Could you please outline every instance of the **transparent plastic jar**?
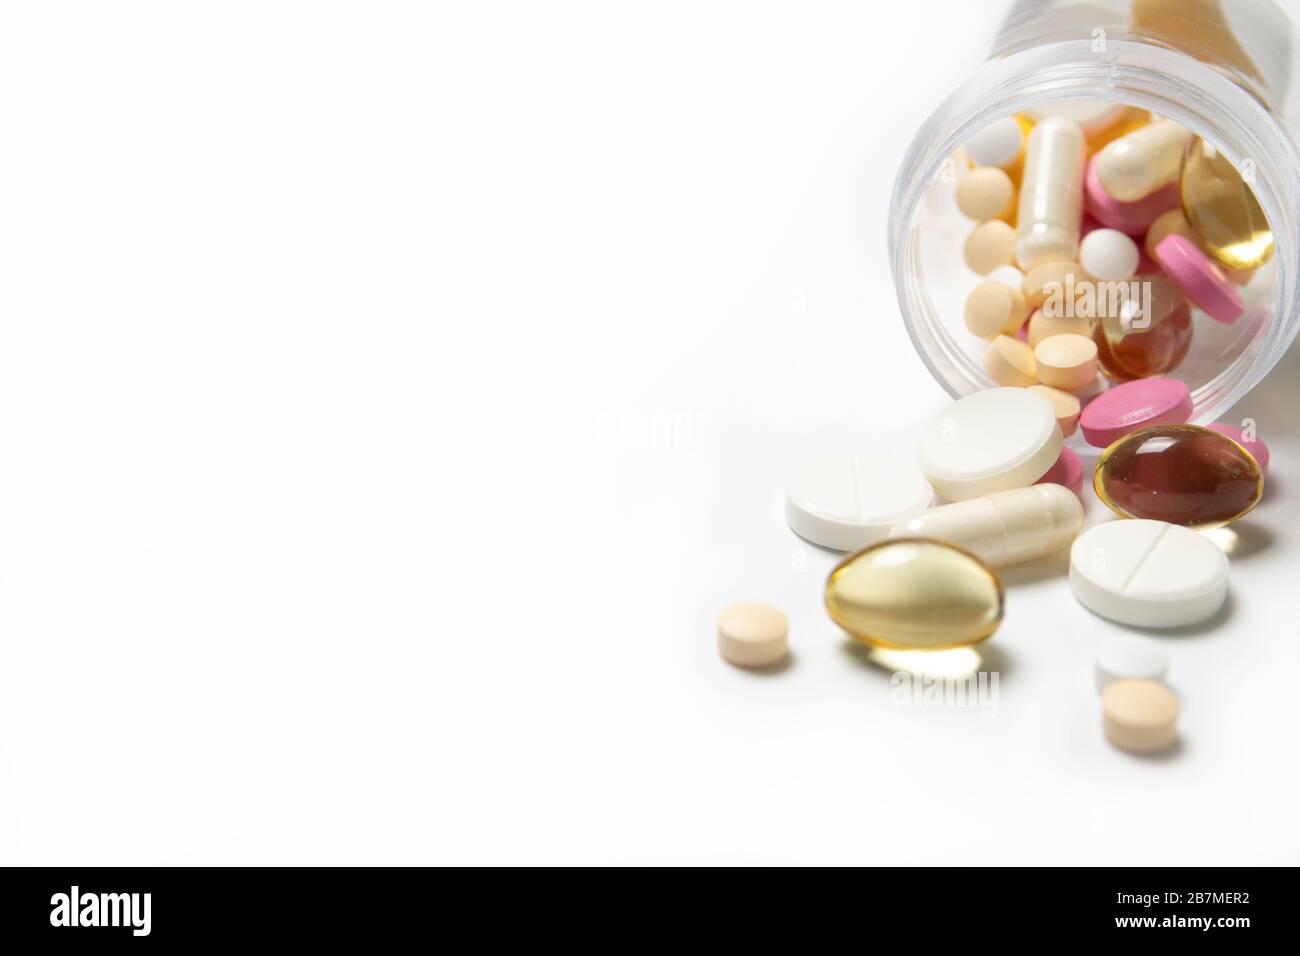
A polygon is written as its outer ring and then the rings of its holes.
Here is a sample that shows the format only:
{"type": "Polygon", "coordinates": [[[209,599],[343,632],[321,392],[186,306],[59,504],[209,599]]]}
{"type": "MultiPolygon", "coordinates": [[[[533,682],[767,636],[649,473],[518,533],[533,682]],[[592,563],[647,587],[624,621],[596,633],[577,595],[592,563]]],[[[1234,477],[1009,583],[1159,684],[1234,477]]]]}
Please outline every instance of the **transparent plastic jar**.
{"type": "Polygon", "coordinates": [[[888,227],[891,265],[903,317],[915,347],[937,380],[955,397],[994,385],[978,360],[984,345],[963,327],[961,302],[977,280],[961,264],[960,237],[973,226],[952,205],[954,153],[976,132],[996,119],[1058,100],[1107,100],[1142,108],[1180,122],[1212,144],[1240,170],[1250,168],[1252,188],[1269,221],[1276,244],[1274,255],[1247,288],[1248,314],[1230,326],[1201,320],[1188,358],[1168,376],[1185,380],[1193,392],[1195,422],[1212,422],[1256,385],[1283,355],[1300,328],[1300,247],[1300,157],[1294,137],[1300,130],[1300,92],[1291,68],[1296,28],[1271,0],[1018,0],[1003,23],[990,58],[926,120],[912,141],[895,184],[888,227]]]}

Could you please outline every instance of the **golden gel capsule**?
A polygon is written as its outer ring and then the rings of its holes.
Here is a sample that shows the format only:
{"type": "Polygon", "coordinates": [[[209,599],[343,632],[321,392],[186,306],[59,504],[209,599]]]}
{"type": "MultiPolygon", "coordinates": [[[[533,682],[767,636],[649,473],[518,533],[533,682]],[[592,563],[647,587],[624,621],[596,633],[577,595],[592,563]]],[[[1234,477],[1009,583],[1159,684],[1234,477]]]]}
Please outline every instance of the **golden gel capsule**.
{"type": "Polygon", "coordinates": [[[1230,270],[1253,270],[1268,261],[1274,253],[1274,238],[1266,218],[1252,190],[1235,168],[1216,148],[1197,137],[1187,146],[1180,183],[1180,197],[1184,214],[1201,248],[1230,270]]]}
{"type": "Polygon", "coordinates": [[[1048,483],[996,492],[986,496],[931,508],[897,522],[891,530],[891,536],[921,536],[951,543],[966,549],[993,567],[1002,567],[1045,556],[1066,547],[1078,535],[1084,516],[1082,504],[1074,493],[1062,485],[1048,483]]]}
{"type": "Polygon", "coordinates": [[[927,538],[894,538],[875,544],[845,559],[829,574],[824,598],[831,618],[855,639],[871,646],[912,650],[933,650],[964,646],[985,640],[997,629],[1004,615],[1004,590],[996,573],[977,557],[957,547],[927,538]]]}
{"type": "Polygon", "coordinates": [[[1085,139],[1081,128],[1071,120],[1051,116],[1034,127],[1028,138],[1025,156],[1023,180],[1019,197],[1015,253],[1021,269],[1027,272],[1051,261],[1077,261],[1083,205],[1083,178],[1085,154],[1085,139]]]}

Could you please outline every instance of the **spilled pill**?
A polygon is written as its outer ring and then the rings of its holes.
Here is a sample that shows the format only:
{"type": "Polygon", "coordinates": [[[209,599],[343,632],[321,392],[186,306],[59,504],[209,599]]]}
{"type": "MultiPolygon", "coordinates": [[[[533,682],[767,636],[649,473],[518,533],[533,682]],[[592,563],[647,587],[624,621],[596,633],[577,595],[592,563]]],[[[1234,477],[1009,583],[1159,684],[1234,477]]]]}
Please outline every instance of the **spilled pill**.
{"type": "Polygon", "coordinates": [[[1034,483],[1055,463],[1063,443],[1053,407],[1045,398],[1022,388],[1003,387],[976,392],[953,403],[930,422],[923,431],[918,448],[918,462],[924,475],[939,496],[953,502],[1034,483]]]}
{"type": "Polygon", "coordinates": [[[724,609],[718,618],[717,639],[720,656],[728,662],[741,667],[761,667],[773,665],[783,660],[788,655],[788,622],[785,614],[778,609],[764,603],[748,602],[734,604],[724,609]]]}
{"type": "Polygon", "coordinates": [[[1072,492],[1058,484],[1037,484],[1032,486],[1007,490],[926,510],[897,522],[891,531],[891,537],[923,537],[941,540],[963,547],[993,567],[1002,567],[1042,557],[1064,548],[1076,537],[1082,525],[1084,514],[1079,498],[1072,492]]]}
{"type": "Polygon", "coordinates": [[[1112,683],[1118,680],[1129,679],[1160,681],[1164,679],[1169,667],[1169,655],[1159,643],[1152,639],[1123,634],[1103,635],[1094,663],[1094,675],[1098,691],[1103,692],[1112,683]]]}
{"type": "Polygon", "coordinates": [[[1149,518],[1194,528],[1210,528],[1230,523],[1250,512],[1262,497],[1264,478],[1259,464],[1245,448],[1224,434],[1204,427],[1188,424],[1154,425],[1129,433],[1107,448],[1098,461],[1093,486],[1101,502],[1122,517],[1149,518]]]}
{"type": "Polygon", "coordinates": [[[792,472],[786,484],[786,517],[789,527],[802,538],[822,547],[840,551],[853,551],[886,537],[896,521],[930,506],[934,494],[913,459],[887,453],[828,455],[808,463],[792,472]]]}
{"type": "Polygon", "coordinates": [[[969,645],[986,639],[998,628],[1004,613],[1004,591],[999,577],[985,563],[965,550],[934,540],[919,538],[891,538],[850,556],[831,572],[825,588],[825,604],[832,619],[858,642],[885,648],[934,650],[969,645]]]}
{"type": "Polygon", "coordinates": [[[1104,690],[1102,702],[1104,735],[1111,744],[1123,750],[1139,754],[1150,754],[1168,749],[1177,739],[1177,722],[1180,710],[1177,697],[1163,684],[1153,680],[1117,680],[1104,690]]]}
{"type": "Polygon", "coordinates": [[[1135,627],[1166,628],[1195,624],[1212,616],[1221,608],[1227,595],[1228,559],[1222,550],[1208,538],[1187,528],[1153,520],[1136,519],[1108,521],[1084,531],[1071,546],[1069,581],[1072,592],[1081,604],[1102,617],[1135,627]]]}

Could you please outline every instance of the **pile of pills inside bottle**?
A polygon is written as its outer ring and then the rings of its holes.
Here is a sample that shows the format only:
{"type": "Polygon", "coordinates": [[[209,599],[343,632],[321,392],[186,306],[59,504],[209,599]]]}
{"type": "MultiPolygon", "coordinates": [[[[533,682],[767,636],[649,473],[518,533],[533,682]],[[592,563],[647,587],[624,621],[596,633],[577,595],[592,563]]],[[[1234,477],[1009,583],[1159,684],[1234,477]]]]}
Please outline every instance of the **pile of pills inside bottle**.
{"type": "MultiPolygon", "coordinates": [[[[1213,626],[1229,592],[1229,556],[1203,531],[1233,523],[1252,511],[1263,495],[1269,456],[1252,423],[1193,425],[1195,376],[1181,376],[1195,341],[1246,320],[1249,310],[1242,292],[1273,256],[1273,237],[1246,179],[1214,147],[1174,121],[1116,103],[1068,103],[994,121],[970,139],[957,157],[953,200],[969,223],[948,271],[971,279],[957,320],[977,347],[987,386],[957,400],[919,429],[913,454],[866,450],[792,468],[786,487],[786,521],[800,539],[845,554],[825,583],[823,598],[829,617],[851,638],[875,649],[933,652],[980,643],[996,634],[1012,601],[998,569],[1068,555],[1060,591],[1108,625],[1100,627],[1094,666],[1104,738],[1126,753],[1147,754],[1168,750],[1178,739],[1179,698],[1166,683],[1170,657],[1157,637],[1122,632],[1213,626]],[[1090,474],[1074,448],[1098,448],[1090,474]],[[1085,483],[1097,498],[1088,526],[1085,483]]],[[[774,609],[747,604],[727,609],[718,628],[723,657],[740,666],[766,666],[785,656],[786,618],[774,609]]]]}

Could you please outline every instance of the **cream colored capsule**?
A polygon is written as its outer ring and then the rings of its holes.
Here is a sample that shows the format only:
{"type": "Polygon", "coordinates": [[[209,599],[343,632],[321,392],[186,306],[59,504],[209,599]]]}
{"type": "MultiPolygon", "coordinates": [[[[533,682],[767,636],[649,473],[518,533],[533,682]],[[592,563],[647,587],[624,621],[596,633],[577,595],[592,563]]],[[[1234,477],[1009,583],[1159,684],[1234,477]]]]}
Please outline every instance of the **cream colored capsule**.
{"type": "Polygon", "coordinates": [[[1138,129],[1112,142],[1098,154],[1096,171],[1101,187],[1113,198],[1127,202],[1140,200],[1178,179],[1184,151],[1191,137],[1191,132],[1174,121],[1165,119],[1138,129]]]}
{"type": "Polygon", "coordinates": [[[1061,430],[1063,437],[1069,437],[1077,430],[1078,420],[1081,413],[1082,404],[1079,398],[1070,392],[1049,386],[1038,384],[1027,389],[1045,398],[1052,406],[1056,414],[1058,426],[1061,430]]]}
{"type": "Polygon", "coordinates": [[[1015,252],[1020,268],[1026,272],[1051,261],[1076,261],[1077,257],[1083,205],[1082,187],[1085,153],[1085,137],[1079,126],[1070,120],[1052,116],[1035,126],[1028,138],[1023,178],[1019,200],[1015,252]]]}
{"type": "Polygon", "coordinates": [[[997,335],[983,352],[982,364],[988,374],[998,385],[1013,387],[1027,387],[1037,382],[1037,373],[1034,353],[1026,343],[1006,335],[997,335]]]}
{"type": "Polygon", "coordinates": [[[1000,220],[991,220],[980,224],[969,234],[964,246],[964,257],[969,269],[980,275],[986,275],[1002,266],[1010,265],[1014,259],[1016,235],[1015,230],[1008,224],[1000,220]]]}
{"type": "Polygon", "coordinates": [[[1066,334],[1052,336],[1041,341],[1033,350],[1039,380],[1045,385],[1061,389],[1071,389],[1082,388],[1095,378],[1098,372],[1098,352],[1096,344],[1092,339],[1081,335],[1066,334]]]}
{"type": "Polygon", "coordinates": [[[992,636],[1004,617],[1004,589],[996,573],[977,557],[960,548],[925,538],[894,538],[875,544],[845,559],[830,573],[825,590],[825,604],[832,619],[855,639],[872,646],[912,650],[935,650],[973,644],[992,636]]]}
{"type": "Polygon", "coordinates": [[[948,542],[966,549],[993,567],[1002,567],[1042,557],[1065,548],[1077,537],[1085,515],[1079,497],[1062,485],[1048,483],[998,492],[982,497],[931,508],[897,522],[890,532],[892,537],[926,537],[948,542]]]}
{"type": "Polygon", "coordinates": [[[1092,321],[1084,315],[1050,315],[1040,308],[1030,316],[1027,330],[1028,344],[1035,349],[1043,340],[1054,336],[1068,334],[1090,337],[1092,333],[1092,321]]]}
{"type": "Polygon", "coordinates": [[[987,280],[977,285],[968,298],[965,307],[965,323],[969,331],[982,338],[991,338],[999,334],[1013,335],[1025,321],[1027,306],[1020,290],[995,280],[987,280]]]}

